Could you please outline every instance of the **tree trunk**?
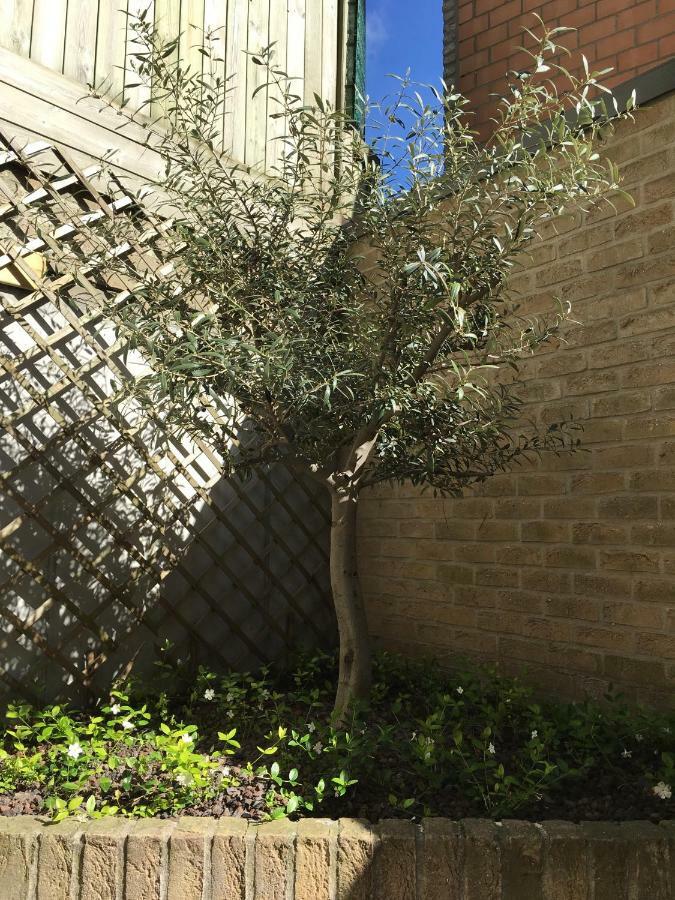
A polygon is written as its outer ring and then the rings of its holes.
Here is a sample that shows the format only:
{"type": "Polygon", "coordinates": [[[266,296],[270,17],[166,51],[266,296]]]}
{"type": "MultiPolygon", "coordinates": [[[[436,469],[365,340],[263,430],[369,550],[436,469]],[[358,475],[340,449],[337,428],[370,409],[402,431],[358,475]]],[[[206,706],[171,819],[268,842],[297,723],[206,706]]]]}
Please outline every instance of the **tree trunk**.
{"type": "Polygon", "coordinates": [[[331,585],[339,632],[339,677],[334,712],[338,722],[342,721],[347,708],[354,699],[367,697],[370,691],[372,676],[371,651],[364,606],[361,595],[357,567],[356,538],[357,499],[332,491],[332,517],[330,559],[331,585]]]}

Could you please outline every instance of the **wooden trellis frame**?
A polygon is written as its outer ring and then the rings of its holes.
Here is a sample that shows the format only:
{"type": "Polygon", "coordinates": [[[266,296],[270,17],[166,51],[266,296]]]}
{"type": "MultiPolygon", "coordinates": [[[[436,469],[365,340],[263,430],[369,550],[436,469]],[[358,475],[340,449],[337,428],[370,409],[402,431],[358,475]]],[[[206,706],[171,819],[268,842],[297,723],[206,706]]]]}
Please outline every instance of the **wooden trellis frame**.
{"type": "Polygon", "coordinates": [[[42,140],[20,150],[0,132],[0,281],[2,318],[0,322],[0,613],[2,640],[0,679],[5,694],[31,698],[68,693],[98,694],[121,671],[146,664],[165,640],[171,640],[176,657],[192,656],[218,666],[254,666],[281,656],[295,641],[330,642],[333,624],[327,577],[328,512],[323,498],[283,467],[261,473],[251,484],[222,480],[219,453],[205,441],[176,436],[164,425],[161,411],[147,419],[110,387],[111,380],[121,384],[134,376],[113,322],[86,305],[87,295],[104,293],[111,310],[126,296],[112,276],[106,284],[83,265],[76,277],[53,266],[65,241],[71,250],[83,233],[80,225],[97,216],[134,209],[137,217],[131,249],[156,268],[167,265],[156,245],[166,224],[156,219],[117,183],[117,194],[107,193],[99,165],[82,170],[59,148],[42,140]],[[35,231],[35,214],[43,217],[43,227],[35,231]],[[48,265],[40,251],[50,250],[48,265]]]}

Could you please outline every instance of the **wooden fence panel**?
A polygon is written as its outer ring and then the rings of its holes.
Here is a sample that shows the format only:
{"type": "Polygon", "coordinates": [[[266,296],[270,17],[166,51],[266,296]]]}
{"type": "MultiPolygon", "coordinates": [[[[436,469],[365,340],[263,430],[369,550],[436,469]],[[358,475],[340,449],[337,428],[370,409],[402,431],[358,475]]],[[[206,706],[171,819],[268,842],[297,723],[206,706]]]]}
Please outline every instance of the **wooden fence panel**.
{"type": "Polygon", "coordinates": [[[346,0],[0,0],[0,46],[64,75],[83,86],[92,85],[136,109],[149,99],[149,90],[139,87],[129,59],[136,47],[126,18],[149,9],[161,34],[166,37],[180,36],[179,57],[194,68],[202,66],[202,57],[197,46],[205,29],[218,29],[222,74],[231,88],[224,108],[223,147],[234,159],[258,170],[269,169],[279,159],[278,142],[282,122],[270,120],[268,114],[274,106],[265,90],[252,99],[253,91],[265,81],[263,70],[252,62],[251,54],[276,41],[275,55],[299,81],[299,92],[311,103],[316,93],[332,103],[341,97],[344,77],[344,29],[339,25],[345,14],[346,0]]]}

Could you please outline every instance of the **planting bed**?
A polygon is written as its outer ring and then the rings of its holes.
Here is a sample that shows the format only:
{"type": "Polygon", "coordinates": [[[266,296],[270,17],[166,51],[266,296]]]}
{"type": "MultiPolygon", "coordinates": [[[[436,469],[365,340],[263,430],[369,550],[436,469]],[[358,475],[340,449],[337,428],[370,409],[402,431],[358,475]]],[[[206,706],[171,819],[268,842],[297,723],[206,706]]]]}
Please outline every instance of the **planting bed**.
{"type": "Polygon", "coordinates": [[[537,701],[523,683],[488,670],[466,669],[447,674],[435,666],[384,655],[377,660],[371,704],[354,710],[344,727],[334,728],[329,719],[335,676],[333,659],[321,656],[303,660],[290,672],[218,675],[199,668],[177,679],[175,671],[161,666],[158,683],[121,686],[92,709],[10,707],[0,757],[0,815],[45,814],[58,820],[71,816],[97,819],[113,815],[136,817],[208,816],[242,818],[253,822],[289,816],[352,816],[375,821],[386,818],[419,820],[433,816],[570,820],[659,820],[675,818],[675,714],[630,708],[617,697],[577,704],[537,701]]]}

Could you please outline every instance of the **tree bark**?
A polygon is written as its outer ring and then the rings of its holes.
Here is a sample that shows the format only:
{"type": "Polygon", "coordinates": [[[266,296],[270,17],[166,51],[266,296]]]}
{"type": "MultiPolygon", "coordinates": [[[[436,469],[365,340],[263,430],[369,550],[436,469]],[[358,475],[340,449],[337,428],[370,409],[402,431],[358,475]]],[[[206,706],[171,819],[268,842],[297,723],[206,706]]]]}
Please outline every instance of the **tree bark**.
{"type": "Polygon", "coordinates": [[[358,579],[356,544],[356,525],[357,501],[356,497],[332,491],[332,517],[330,559],[331,584],[339,634],[339,675],[334,714],[338,722],[343,721],[346,711],[354,699],[367,697],[370,691],[372,676],[371,652],[366,617],[358,579]]]}

